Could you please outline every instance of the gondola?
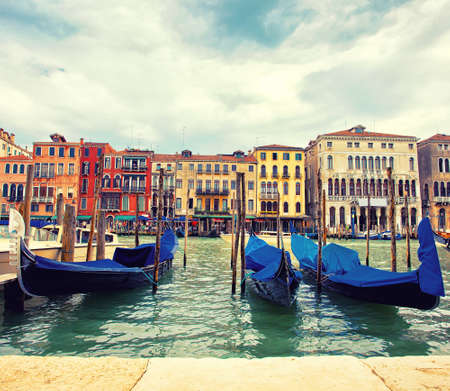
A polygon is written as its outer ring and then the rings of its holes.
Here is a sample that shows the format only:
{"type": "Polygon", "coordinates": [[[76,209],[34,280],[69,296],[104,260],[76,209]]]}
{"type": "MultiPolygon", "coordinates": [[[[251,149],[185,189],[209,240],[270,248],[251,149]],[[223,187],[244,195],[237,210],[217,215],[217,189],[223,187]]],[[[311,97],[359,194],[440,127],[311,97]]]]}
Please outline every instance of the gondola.
{"type": "Polygon", "coordinates": [[[185,236],[185,232],[183,228],[182,227],[178,227],[175,232],[177,237],[182,238],[185,236]]]}
{"type": "Polygon", "coordinates": [[[289,252],[277,248],[268,244],[253,233],[250,237],[245,250],[245,256],[248,286],[257,295],[276,304],[284,306],[290,306],[295,300],[298,287],[302,277],[302,273],[292,268],[289,252]]]}
{"type": "MultiPolygon", "coordinates": [[[[134,248],[117,248],[112,259],[83,262],[62,262],[41,257],[34,254],[28,249],[24,241],[20,238],[20,250],[18,260],[17,274],[20,286],[24,293],[30,296],[50,296],[134,288],[144,285],[151,285],[153,281],[155,244],[144,244],[134,248]]],[[[161,238],[160,257],[158,272],[160,277],[171,268],[174,255],[178,245],[178,241],[172,230],[168,229],[161,238]]]]}
{"type": "MultiPolygon", "coordinates": [[[[438,306],[440,297],[445,295],[439,260],[429,219],[425,217],[418,226],[418,233],[420,245],[418,251],[418,257],[421,262],[420,267],[413,271],[401,273],[397,272],[392,272],[361,265],[356,251],[333,243],[324,246],[322,250],[322,271],[323,277],[322,286],[328,289],[353,298],[370,302],[403,307],[408,307],[423,310],[429,310],[438,306]]],[[[317,268],[317,245],[312,241],[294,233],[291,236],[291,248],[307,277],[315,277],[317,268]]]]}
{"type": "Polygon", "coordinates": [[[448,250],[450,250],[450,234],[445,232],[434,232],[433,230],[433,235],[435,239],[435,241],[448,250]]]}

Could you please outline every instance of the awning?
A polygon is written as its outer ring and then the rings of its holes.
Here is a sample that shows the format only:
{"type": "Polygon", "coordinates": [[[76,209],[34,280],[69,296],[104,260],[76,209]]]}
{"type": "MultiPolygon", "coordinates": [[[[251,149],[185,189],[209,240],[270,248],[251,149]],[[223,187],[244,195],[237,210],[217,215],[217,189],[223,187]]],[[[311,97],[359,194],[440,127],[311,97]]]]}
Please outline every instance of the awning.
{"type": "Polygon", "coordinates": [[[129,215],[118,215],[120,216],[115,216],[114,220],[117,221],[133,221],[135,220],[135,216],[129,215]]]}
{"type": "Polygon", "coordinates": [[[78,217],[77,215],[77,220],[86,221],[91,219],[93,217],[89,215],[79,215],[78,217]]]}
{"type": "MultiPolygon", "coordinates": [[[[388,206],[387,199],[385,198],[371,198],[370,203],[371,207],[386,207],[388,206]]],[[[360,207],[367,207],[368,205],[368,199],[366,198],[358,198],[358,203],[360,207]]]]}

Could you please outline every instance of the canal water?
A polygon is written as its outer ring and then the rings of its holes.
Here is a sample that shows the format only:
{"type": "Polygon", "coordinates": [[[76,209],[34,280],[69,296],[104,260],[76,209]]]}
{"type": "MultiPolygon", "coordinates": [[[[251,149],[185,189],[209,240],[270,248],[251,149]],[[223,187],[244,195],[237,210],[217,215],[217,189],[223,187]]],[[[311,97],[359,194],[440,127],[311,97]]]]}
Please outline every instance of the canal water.
{"type": "MultiPolygon", "coordinates": [[[[65,355],[96,356],[111,355],[125,357],[235,357],[258,358],[272,356],[299,356],[315,354],[353,355],[360,357],[379,355],[388,356],[450,354],[450,306],[448,298],[442,298],[440,308],[430,311],[422,311],[364,303],[326,292],[318,295],[315,287],[301,283],[296,304],[291,308],[279,308],[250,294],[230,296],[231,281],[229,244],[222,239],[189,238],[187,269],[182,268],[182,251],[178,250],[173,269],[161,282],[156,296],[152,295],[150,286],[134,290],[108,293],[84,294],[48,299],[40,298],[27,301],[25,314],[4,316],[0,307],[0,355],[14,354],[23,355],[65,355]]],[[[390,241],[372,241],[371,246],[372,265],[390,269],[390,241]]],[[[447,294],[450,294],[450,252],[438,247],[447,294]]],[[[365,241],[349,240],[339,242],[360,252],[360,260],[365,260],[365,241]]],[[[400,241],[397,248],[399,271],[406,270],[404,259],[405,243],[400,241]]],[[[418,242],[412,241],[413,265],[418,266],[416,254],[418,242]]],[[[133,238],[123,238],[130,245],[133,238]]],[[[141,238],[150,242],[155,238],[141,238]]]]}

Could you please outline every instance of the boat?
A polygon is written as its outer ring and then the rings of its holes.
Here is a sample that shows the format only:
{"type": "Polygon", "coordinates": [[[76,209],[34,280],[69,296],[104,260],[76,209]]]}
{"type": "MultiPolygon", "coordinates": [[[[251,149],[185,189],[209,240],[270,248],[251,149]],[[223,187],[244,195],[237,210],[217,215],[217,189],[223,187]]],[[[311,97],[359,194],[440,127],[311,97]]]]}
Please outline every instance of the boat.
{"type": "Polygon", "coordinates": [[[450,250],[450,233],[440,231],[434,232],[433,230],[433,234],[436,242],[440,245],[448,250],[450,250]]]}
{"type": "Polygon", "coordinates": [[[302,277],[302,273],[292,268],[289,252],[268,244],[253,233],[249,239],[245,251],[245,256],[248,286],[257,295],[276,304],[284,306],[290,306],[295,300],[298,287],[302,277]]]}
{"type": "MultiPolygon", "coordinates": [[[[51,296],[135,288],[144,285],[149,285],[153,284],[155,244],[144,244],[134,248],[117,248],[112,259],[104,259],[95,261],[79,262],[63,262],[42,257],[35,254],[28,248],[21,237],[19,243],[17,269],[19,284],[24,293],[30,296],[51,296]]],[[[171,268],[174,255],[178,245],[178,241],[173,231],[168,229],[161,238],[159,270],[159,277],[171,268]]]]}
{"type": "MultiPolygon", "coordinates": [[[[388,230],[380,233],[380,239],[385,240],[391,240],[392,236],[391,233],[392,232],[388,230]]],[[[397,241],[398,240],[402,239],[402,235],[400,233],[396,233],[395,237],[397,241]]]]}
{"type": "MultiPolygon", "coordinates": [[[[420,246],[418,250],[418,257],[421,262],[419,269],[408,272],[392,272],[361,265],[357,251],[332,243],[328,244],[322,248],[322,269],[323,279],[322,284],[325,288],[356,299],[383,304],[427,310],[433,309],[439,305],[440,296],[445,296],[439,260],[429,219],[425,218],[419,223],[418,232],[420,246]]],[[[306,275],[315,277],[317,270],[317,245],[309,239],[297,234],[291,234],[291,248],[306,275]]]]}
{"type": "Polygon", "coordinates": [[[178,227],[175,232],[177,237],[182,238],[185,236],[185,233],[183,228],[182,227],[178,227]]]}

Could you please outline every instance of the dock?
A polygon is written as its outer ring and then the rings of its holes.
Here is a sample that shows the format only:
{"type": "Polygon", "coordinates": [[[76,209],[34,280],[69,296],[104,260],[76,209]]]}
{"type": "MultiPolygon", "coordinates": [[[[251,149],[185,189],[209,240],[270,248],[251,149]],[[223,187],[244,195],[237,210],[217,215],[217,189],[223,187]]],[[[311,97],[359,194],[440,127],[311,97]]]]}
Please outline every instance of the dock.
{"type": "Polygon", "coordinates": [[[350,356],[313,356],[253,359],[233,358],[228,359],[208,358],[164,358],[134,359],[111,357],[89,358],[69,357],[0,356],[1,387],[3,391],[30,390],[67,390],[164,391],[231,390],[236,391],[277,391],[284,389],[310,391],[334,390],[399,391],[450,390],[450,356],[412,356],[388,358],[380,357],[361,359],[350,356]]]}

